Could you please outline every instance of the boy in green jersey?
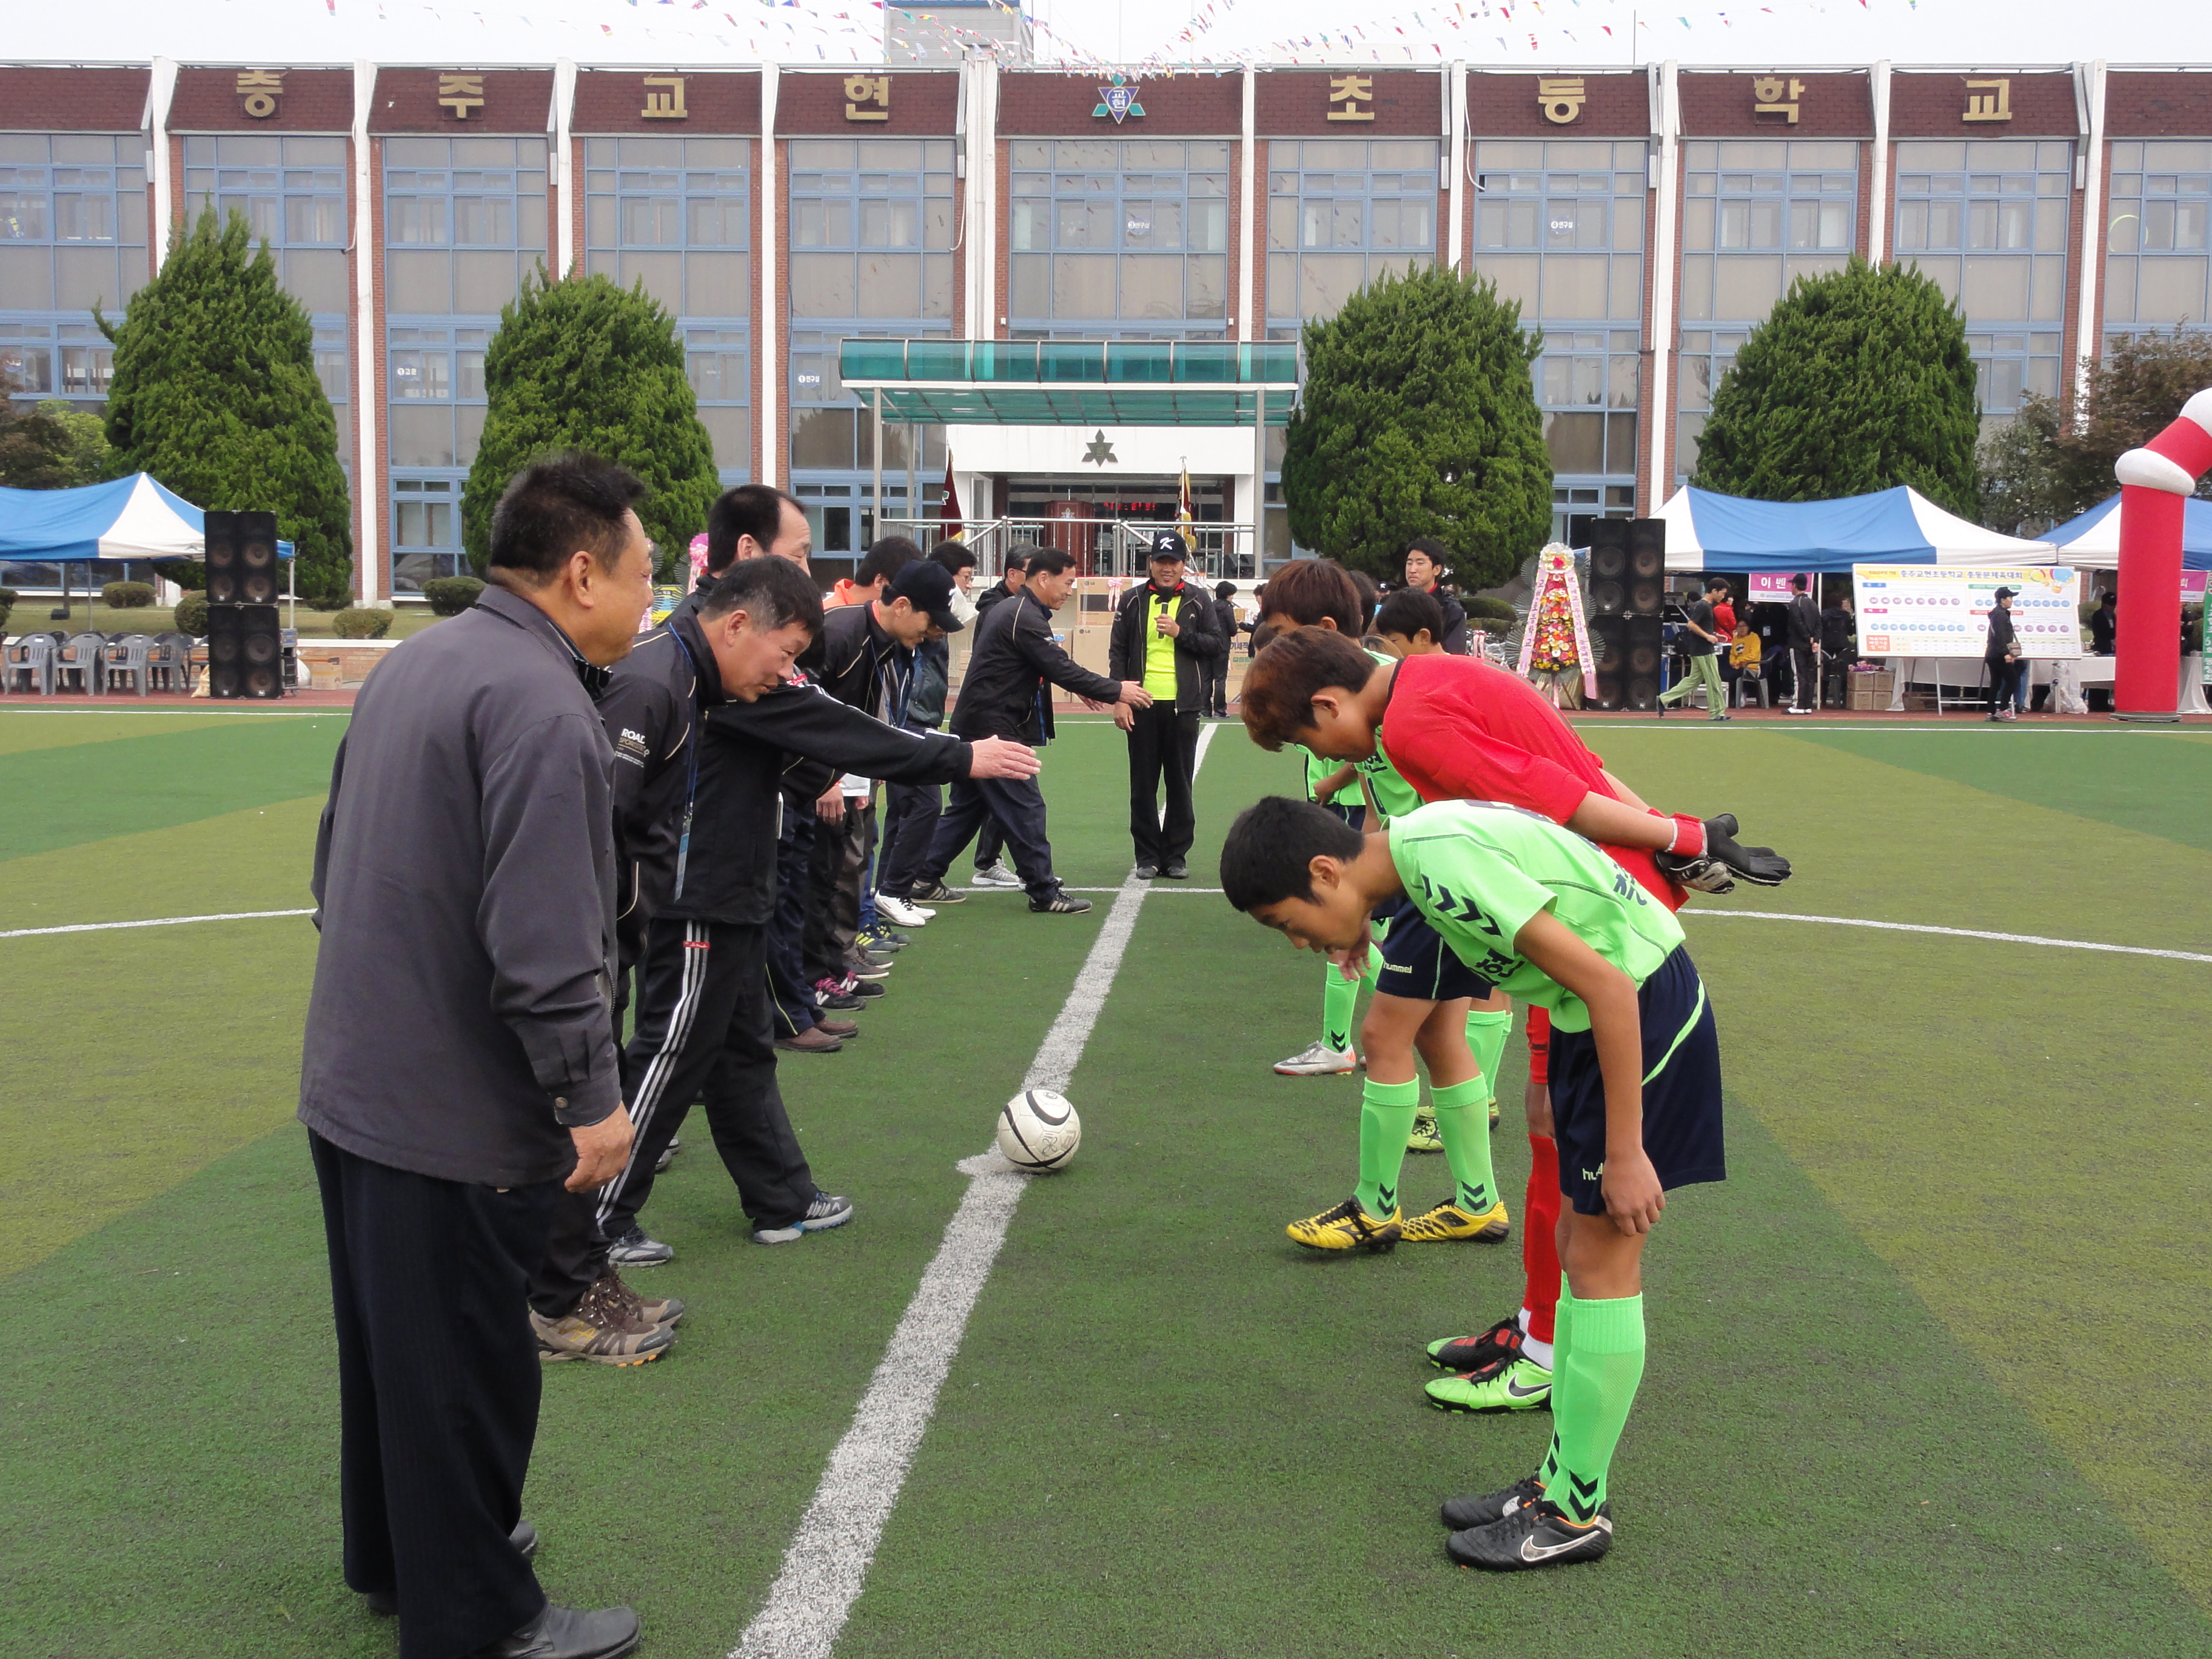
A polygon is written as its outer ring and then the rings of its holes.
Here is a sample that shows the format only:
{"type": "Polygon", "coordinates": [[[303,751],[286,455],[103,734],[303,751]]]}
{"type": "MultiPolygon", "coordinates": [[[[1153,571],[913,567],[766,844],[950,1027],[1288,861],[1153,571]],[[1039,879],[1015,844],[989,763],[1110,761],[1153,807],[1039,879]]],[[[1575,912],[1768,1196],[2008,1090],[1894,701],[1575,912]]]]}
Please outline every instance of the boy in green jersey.
{"type": "Polygon", "coordinates": [[[1671,1188],[1725,1179],[1717,1036],[1711,1009],[1673,915],[1615,861],[1583,838],[1528,811],[1490,803],[1451,801],[1425,806],[1364,838],[1311,805],[1273,797],[1246,811],[1229,832],[1220,867],[1231,903],[1324,956],[1361,948],[1370,909],[1395,897],[1410,902],[1469,968],[1508,994],[1548,1010],[1551,1018],[1550,1089],[1564,1198],[1559,1252],[1566,1271],[1554,1339],[1553,1444],[1538,1472],[1502,1492],[1447,1502],[1448,1553],[1461,1565],[1507,1571],[1598,1559],[1613,1538],[1607,1474],[1642,1374],[1645,1346],[1639,1257],[1671,1188]]]}

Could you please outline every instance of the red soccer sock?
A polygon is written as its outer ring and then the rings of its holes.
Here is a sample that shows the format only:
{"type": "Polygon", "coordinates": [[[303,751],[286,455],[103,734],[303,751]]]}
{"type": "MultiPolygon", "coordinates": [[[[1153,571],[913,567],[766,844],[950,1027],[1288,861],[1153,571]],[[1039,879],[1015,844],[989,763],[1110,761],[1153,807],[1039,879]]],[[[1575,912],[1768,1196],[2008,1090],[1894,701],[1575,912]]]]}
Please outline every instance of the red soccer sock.
{"type": "Polygon", "coordinates": [[[1561,1283],[1561,1270],[1555,1237],[1561,1205],[1557,1144],[1551,1137],[1530,1134],[1531,1160],[1522,1225],[1524,1268],[1526,1274],[1523,1304],[1528,1310],[1528,1337],[1543,1342],[1553,1341],[1555,1310],[1561,1283]]]}

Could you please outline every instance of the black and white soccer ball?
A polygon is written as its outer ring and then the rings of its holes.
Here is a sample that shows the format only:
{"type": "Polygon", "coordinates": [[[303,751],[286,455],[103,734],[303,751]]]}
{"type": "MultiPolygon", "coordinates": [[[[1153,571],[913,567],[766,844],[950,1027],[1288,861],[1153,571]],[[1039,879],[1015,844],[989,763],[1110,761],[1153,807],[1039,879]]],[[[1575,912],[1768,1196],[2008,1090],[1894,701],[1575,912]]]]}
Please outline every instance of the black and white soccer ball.
{"type": "Polygon", "coordinates": [[[995,1139],[1002,1154],[1018,1168],[1034,1173],[1053,1172],[1066,1167],[1080,1145],[1081,1125],[1074,1106],[1062,1095],[1052,1090],[1025,1090],[1007,1101],[998,1117],[995,1139]]]}

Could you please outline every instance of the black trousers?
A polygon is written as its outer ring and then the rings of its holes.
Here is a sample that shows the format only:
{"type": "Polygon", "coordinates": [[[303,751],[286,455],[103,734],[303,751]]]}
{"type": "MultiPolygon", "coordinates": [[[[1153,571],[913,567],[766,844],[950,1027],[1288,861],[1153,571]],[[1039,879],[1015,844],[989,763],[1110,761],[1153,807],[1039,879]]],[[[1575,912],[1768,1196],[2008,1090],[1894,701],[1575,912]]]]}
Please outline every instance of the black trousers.
{"type": "MultiPolygon", "coordinates": [[[[927,854],[934,828],[944,807],[941,785],[888,785],[878,846],[877,892],[903,897],[907,895],[927,854]]],[[[907,730],[920,732],[937,730],[934,725],[908,724],[907,730]]]]}
{"type": "Polygon", "coordinates": [[[549,1200],[546,1243],[528,1283],[531,1309],[547,1319],[558,1321],[574,1311],[585,1293],[608,1270],[609,1241],[599,1227],[597,1214],[599,1194],[592,1192],[573,1193],[557,1188],[549,1200]]]}
{"type": "Polygon", "coordinates": [[[916,882],[925,886],[940,880],[963,847],[981,830],[995,824],[1011,853],[1015,867],[1031,898],[1049,897],[1059,892],[1059,883],[1053,872],[1045,803],[1036,778],[955,781],[916,882]]]}
{"type": "Polygon", "coordinates": [[[1205,712],[1211,716],[1226,717],[1226,688],[1230,663],[1226,653],[1209,663],[1205,672],[1205,712]]]}
{"type": "Polygon", "coordinates": [[[1195,827],[1192,789],[1201,716],[1196,710],[1179,714],[1170,703],[1164,702],[1135,711],[1127,735],[1130,778],[1130,823],[1136,861],[1160,866],[1185,860],[1194,842],[1195,827]],[[1158,799],[1165,782],[1165,810],[1163,815],[1158,799]]]}
{"type": "Polygon", "coordinates": [[[1791,647],[1790,653],[1793,678],[1792,706],[1818,708],[1820,698],[1814,653],[1811,647],[1791,647]]]}
{"type": "Polygon", "coordinates": [[[343,1577],[353,1590],[398,1595],[400,1659],[461,1659],[534,1619],[547,1599],[508,1536],[517,1522],[540,1408],[540,1363],[523,1302],[527,1276],[543,1249],[554,1182],[501,1190],[399,1170],[357,1156],[309,1133],[325,1223],[339,1365],[343,1577]]]}
{"type": "Polygon", "coordinates": [[[1825,653],[1822,659],[1821,678],[1823,702],[1832,701],[1833,706],[1839,708],[1847,708],[1849,703],[1849,660],[1840,653],[1825,653]]]}
{"type": "Polygon", "coordinates": [[[1989,681],[1988,709],[1992,714],[2015,702],[2020,684],[2027,668],[2026,659],[2017,659],[2008,663],[1999,657],[1985,659],[1985,666],[1989,681]]]}
{"type": "Polygon", "coordinates": [[[597,1209],[599,1224],[610,1239],[628,1232],[651,1194],[657,1163],[696,1099],[702,1105],[717,1152],[737,1187],[744,1212],[756,1227],[789,1225],[802,1218],[817,1191],[811,1169],[798,1146],[778,1089],[764,926],[655,919],[640,969],[636,1026],[623,1057],[623,1086],[635,1130],[630,1156],[620,1176],[601,1191],[597,1209]]]}
{"type": "Polygon", "coordinates": [[[768,960],[777,1035],[798,1036],[821,1022],[822,1010],[805,970],[805,913],[816,823],[811,811],[801,812],[785,801],[777,851],[777,887],[775,914],[769,926],[768,960]]]}

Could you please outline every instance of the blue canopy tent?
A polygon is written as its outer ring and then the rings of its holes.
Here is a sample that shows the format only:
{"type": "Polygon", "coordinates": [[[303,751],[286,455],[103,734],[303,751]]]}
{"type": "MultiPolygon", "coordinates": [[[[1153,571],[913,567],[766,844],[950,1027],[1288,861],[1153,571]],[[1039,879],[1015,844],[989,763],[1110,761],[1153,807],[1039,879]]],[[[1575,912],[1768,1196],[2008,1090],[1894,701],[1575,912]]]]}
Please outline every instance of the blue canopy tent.
{"type": "Polygon", "coordinates": [[[1667,522],[1667,567],[1669,572],[1820,573],[1848,574],[1855,564],[1920,564],[1974,568],[2052,566],[2057,557],[2051,540],[2025,540],[1990,531],[1952,514],[1905,485],[1871,495],[1816,502],[1768,502],[1735,497],[1686,487],[1668,501],[1657,515],[1667,522]]]}
{"type": "MultiPolygon", "coordinates": [[[[66,604],[68,565],[97,561],[198,559],[204,554],[204,510],[182,499],[146,473],[64,490],[31,490],[0,488],[0,562],[62,565],[66,604]]],[[[278,542],[278,556],[289,561],[295,553],[292,543],[278,542]]]]}
{"type": "MultiPolygon", "coordinates": [[[[2073,520],[2046,532],[2046,538],[2064,549],[2073,564],[2100,569],[2118,569],[2120,496],[2117,494],[2073,520]]],[[[2185,503],[2184,568],[2188,570],[2212,571],[2212,501],[2191,498],[2185,503]]]]}

